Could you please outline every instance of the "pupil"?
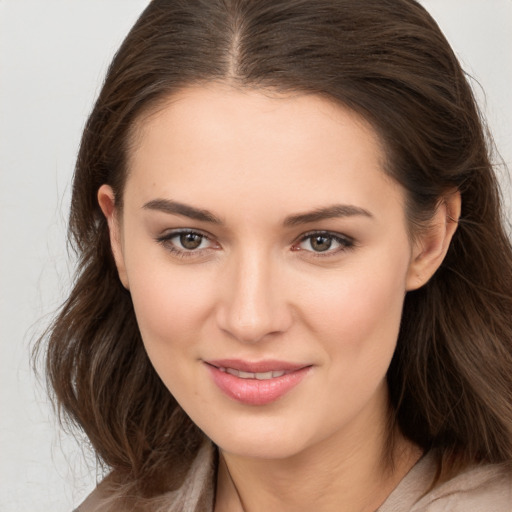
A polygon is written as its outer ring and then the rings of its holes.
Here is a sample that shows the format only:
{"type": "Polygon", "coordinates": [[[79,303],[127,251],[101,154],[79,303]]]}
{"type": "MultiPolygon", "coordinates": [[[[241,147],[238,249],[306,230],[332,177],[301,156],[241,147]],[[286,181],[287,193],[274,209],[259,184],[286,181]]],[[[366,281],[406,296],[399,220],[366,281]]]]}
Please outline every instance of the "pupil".
{"type": "Polygon", "coordinates": [[[194,233],[185,233],[180,235],[180,242],[183,247],[187,249],[191,250],[195,249],[199,247],[202,241],[202,236],[194,233]]]}
{"type": "Polygon", "coordinates": [[[317,236],[312,238],[311,242],[312,248],[316,251],[320,252],[328,250],[331,246],[332,244],[332,239],[328,237],[324,236],[317,236]]]}

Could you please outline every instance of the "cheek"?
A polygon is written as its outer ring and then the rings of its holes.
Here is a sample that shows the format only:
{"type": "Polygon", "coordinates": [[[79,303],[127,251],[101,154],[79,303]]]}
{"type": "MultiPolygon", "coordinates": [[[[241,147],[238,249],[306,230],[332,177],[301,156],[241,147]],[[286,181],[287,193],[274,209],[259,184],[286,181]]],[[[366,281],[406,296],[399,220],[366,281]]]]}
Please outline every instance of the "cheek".
{"type": "Polygon", "coordinates": [[[198,340],[205,336],[201,333],[206,327],[208,312],[208,293],[203,283],[179,272],[173,272],[168,269],[164,274],[157,271],[139,273],[139,278],[132,280],[131,290],[134,307],[146,352],[157,374],[177,401],[182,404],[194,403],[198,407],[206,407],[205,398],[201,392],[201,380],[197,372],[199,365],[193,364],[199,359],[198,340]]]}
{"type": "Polygon", "coordinates": [[[185,376],[186,366],[179,363],[184,359],[197,359],[197,340],[203,337],[201,333],[207,326],[212,301],[211,296],[210,282],[195,269],[170,263],[164,251],[145,251],[141,247],[132,251],[127,266],[130,284],[130,291],[139,327],[146,350],[157,372],[168,386],[185,376]]]}
{"type": "Polygon", "coordinates": [[[194,325],[201,317],[201,312],[206,301],[206,292],[199,285],[182,278],[179,274],[168,272],[164,276],[160,276],[155,272],[150,275],[142,273],[137,280],[132,279],[130,288],[139,324],[142,330],[151,332],[153,336],[169,339],[172,332],[184,330],[185,325],[190,330],[194,325]]]}
{"type": "Polygon", "coordinates": [[[384,400],[385,377],[396,346],[405,292],[405,269],[407,265],[397,264],[396,260],[384,259],[381,264],[363,265],[346,272],[340,272],[336,278],[332,277],[327,291],[320,289],[312,295],[307,307],[309,327],[321,342],[324,353],[323,362],[327,371],[322,372],[322,389],[332,390],[332,393],[315,395],[312,406],[318,415],[330,410],[325,422],[325,429],[332,429],[358,415],[369,403],[374,405],[380,400],[384,400]],[[340,406],[333,406],[333,395],[340,406]]]}
{"type": "Polygon", "coordinates": [[[337,357],[338,349],[351,365],[356,357],[364,360],[365,364],[378,363],[384,358],[391,358],[397,340],[405,292],[405,280],[408,264],[408,253],[398,254],[392,252],[383,254],[378,258],[360,259],[356,266],[333,273],[323,287],[317,287],[309,294],[308,303],[304,308],[309,322],[316,332],[322,333],[331,349],[331,357],[337,357]]]}
{"type": "Polygon", "coordinates": [[[189,341],[197,337],[198,331],[202,329],[209,315],[210,302],[210,291],[205,281],[187,272],[173,272],[168,269],[164,274],[154,271],[150,273],[142,273],[137,280],[131,280],[131,292],[138,321],[144,340],[149,344],[163,344],[170,347],[177,344],[191,346],[189,341]]]}

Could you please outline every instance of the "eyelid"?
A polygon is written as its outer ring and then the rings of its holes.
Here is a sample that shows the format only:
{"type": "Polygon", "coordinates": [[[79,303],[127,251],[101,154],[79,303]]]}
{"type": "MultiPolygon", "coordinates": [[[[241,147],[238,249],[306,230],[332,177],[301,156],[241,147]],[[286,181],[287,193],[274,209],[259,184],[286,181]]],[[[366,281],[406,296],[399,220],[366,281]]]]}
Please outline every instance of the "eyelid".
{"type": "Polygon", "coordinates": [[[300,235],[292,245],[292,250],[308,252],[308,256],[319,257],[324,257],[333,256],[351,249],[356,245],[355,240],[351,237],[342,233],[325,230],[312,230],[300,235]],[[341,246],[332,250],[328,249],[325,251],[317,251],[299,248],[298,245],[315,236],[324,236],[333,239],[341,246]]]}
{"type": "MultiPolygon", "coordinates": [[[[205,251],[215,250],[219,249],[220,245],[212,235],[200,229],[192,228],[177,228],[167,230],[162,234],[155,237],[155,241],[162,245],[167,250],[175,256],[182,258],[204,256],[205,251]],[[207,247],[192,249],[181,248],[170,240],[182,234],[196,234],[209,241],[211,245],[207,247]]],[[[291,251],[301,251],[307,254],[308,257],[331,257],[349,250],[353,248],[356,244],[355,240],[351,237],[342,233],[325,230],[312,230],[302,234],[292,243],[291,251]],[[299,247],[300,244],[316,236],[324,236],[335,241],[340,246],[333,249],[329,248],[324,251],[319,251],[311,250],[299,247]]]]}
{"type": "Polygon", "coordinates": [[[190,228],[176,228],[167,230],[161,235],[155,237],[155,241],[160,244],[171,253],[182,258],[198,256],[211,249],[216,249],[220,246],[214,239],[214,237],[208,233],[200,229],[190,228]],[[172,239],[183,234],[196,234],[211,242],[212,246],[204,248],[190,249],[181,248],[171,242],[172,239]]]}
{"type": "Polygon", "coordinates": [[[190,233],[200,235],[210,240],[214,237],[210,234],[200,229],[194,228],[172,228],[170,229],[166,229],[162,234],[155,237],[157,241],[160,240],[167,240],[177,235],[190,233]]]}

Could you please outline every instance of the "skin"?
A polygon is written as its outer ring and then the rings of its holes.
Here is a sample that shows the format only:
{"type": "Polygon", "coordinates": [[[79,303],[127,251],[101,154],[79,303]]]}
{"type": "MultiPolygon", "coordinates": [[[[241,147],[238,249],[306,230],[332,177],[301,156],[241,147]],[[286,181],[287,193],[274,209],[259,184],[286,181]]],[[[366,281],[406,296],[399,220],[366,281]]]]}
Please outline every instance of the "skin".
{"type": "Polygon", "coordinates": [[[456,226],[460,205],[459,194],[450,194],[440,205],[429,228],[412,242],[408,236],[403,189],[383,172],[384,155],[375,132],[356,114],[315,95],[278,95],[256,90],[239,90],[220,84],[184,89],[156,112],[139,120],[120,212],[116,207],[113,191],[106,184],[99,189],[98,200],[109,223],[113,250],[122,283],[130,290],[143,340],[151,361],[162,380],[194,422],[219,446],[221,455],[217,493],[216,511],[368,511],[377,509],[420,455],[418,449],[398,435],[394,472],[384,462],[388,400],[385,377],[396,343],[405,292],[422,286],[441,264],[456,226]],[[273,359],[311,366],[305,378],[287,394],[267,405],[247,405],[228,397],[214,384],[205,361],[225,358],[258,361],[273,359]],[[172,213],[161,201],[173,201],[209,212],[210,220],[191,218],[189,212],[172,213]],[[297,216],[335,205],[344,205],[343,215],[315,220],[297,216]],[[200,242],[197,249],[184,249],[178,230],[193,232],[188,241],[200,242]],[[313,244],[321,231],[323,245],[313,244]]]}

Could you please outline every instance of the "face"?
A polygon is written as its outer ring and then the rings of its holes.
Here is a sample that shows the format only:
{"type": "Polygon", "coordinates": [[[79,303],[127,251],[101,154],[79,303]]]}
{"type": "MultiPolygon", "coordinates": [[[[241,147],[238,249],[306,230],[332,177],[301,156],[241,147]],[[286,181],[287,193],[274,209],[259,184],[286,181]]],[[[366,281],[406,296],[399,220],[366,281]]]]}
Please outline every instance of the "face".
{"type": "Polygon", "coordinates": [[[141,121],[130,160],[122,213],[116,211],[110,187],[101,187],[98,199],[109,221],[114,252],[122,283],[130,290],[146,351],[163,382],[195,423],[224,451],[247,456],[285,458],[332,440],[383,427],[387,399],[385,375],[395,348],[405,291],[417,285],[416,252],[408,237],[402,189],[383,172],[383,154],[374,131],[353,113],[314,95],[279,96],[257,91],[237,91],[224,85],[185,89],[157,112],[141,121]]]}

